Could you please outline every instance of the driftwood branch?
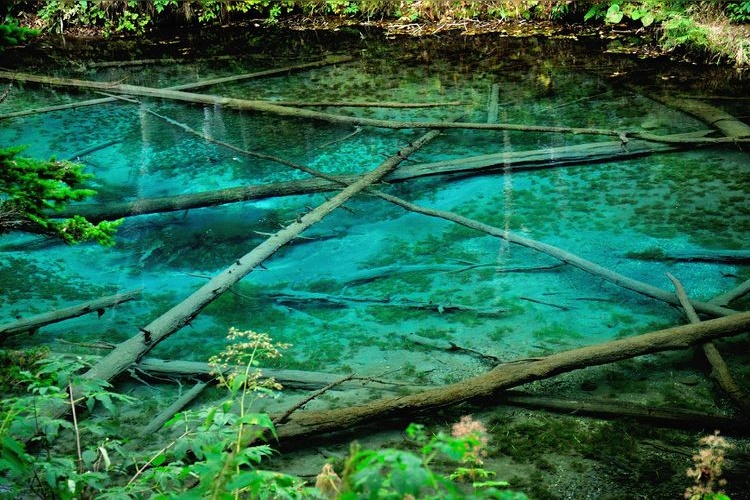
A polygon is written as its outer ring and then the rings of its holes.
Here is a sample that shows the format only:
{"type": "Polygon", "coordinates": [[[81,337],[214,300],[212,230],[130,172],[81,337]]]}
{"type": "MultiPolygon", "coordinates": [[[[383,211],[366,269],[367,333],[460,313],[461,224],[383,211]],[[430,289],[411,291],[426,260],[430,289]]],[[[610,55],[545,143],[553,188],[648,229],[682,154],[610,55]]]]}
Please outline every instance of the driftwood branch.
{"type": "Polygon", "coordinates": [[[69,307],[45,313],[11,322],[0,326],[0,337],[5,337],[26,332],[34,333],[40,328],[47,325],[95,312],[101,316],[108,309],[122,303],[137,299],[141,294],[143,290],[139,289],[100,298],[85,302],[69,307]]]}
{"type": "Polygon", "coordinates": [[[681,349],[718,338],[743,333],[750,327],[750,312],[677,327],[554,354],[537,360],[499,365],[490,372],[446,386],[404,396],[383,398],[365,404],[330,410],[299,412],[291,416],[288,422],[276,428],[280,439],[287,440],[340,431],[370,422],[392,418],[409,419],[415,415],[478,398],[489,398],[501,391],[533,381],[548,378],[558,374],[586,367],[606,364],[647,354],[669,350],[681,349]]]}
{"type": "MultiPolygon", "coordinates": [[[[735,380],[729,368],[713,342],[707,342],[702,345],[703,353],[712,367],[711,374],[719,386],[745,414],[750,414],[750,397],[744,390],[735,380]]],[[[675,287],[677,295],[690,323],[695,324],[700,323],[700,319],[696,313],[681,282],[676,277],[669,273],[666,274],[675,287]]]]}

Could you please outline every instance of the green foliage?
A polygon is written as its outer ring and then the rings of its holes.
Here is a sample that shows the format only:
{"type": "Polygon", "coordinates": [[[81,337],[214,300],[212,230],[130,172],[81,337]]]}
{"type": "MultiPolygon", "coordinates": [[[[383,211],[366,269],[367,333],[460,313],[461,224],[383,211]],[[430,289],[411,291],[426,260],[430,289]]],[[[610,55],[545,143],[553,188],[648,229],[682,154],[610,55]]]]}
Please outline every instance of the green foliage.
{"type": "Polygon", "coordinates": [[[709,48],[708,30],[698,25],[694,20],[687,16],[679,14],[674,14],[662,23],[663,33],[661,40],[663,46],[667,49],[673,49],[681,46],[685,46],[700,50],[705,50],[709,48]]]}
{"type": "Polygon", "coordinates": [[[0,24],[0,52],[2,52],[5,46],[10,46],[17,45],[26,41],[31,37],[39,34],[38,30],[31,29],[19,26],[13,22],[6,24],[0,24]]]}
{"type": "Polygon", "coordinates": [[[621,1],[599,2],[592,4],[584,16],[584,21],[594,20],[601,21],[611,24],[616,24],[628,20],[639,23],[645,27],[651,26],[654,22],[665,18],[671,10],[666,8],[669,2],[658,1],[654,0],[626,2],[621,1]]]}
{"type": "MultiPolygon", "coordinates": [[[[454,425],[451,435],[443,433],[428,435],[424,426],[412,423],[406,430],[407,435],[419,448],[417,453],[396,449],[362,450],[354,443],[339,481],[332,481],[329,471],[326,482],[322,482],[319,474],[317,485],[334,484],[338,487],[336,498],[345,499],[386,499],[421,498],[462,499],[466,498],[522,500],[527,497],[521,493],[498,489],[506,487],[508,482],[485,480],[495,474],[482,468],[481,456],[487,444],[486,431],[482,425],[468,417],[463,417],[461,421],[454,425]],[[434,471],[431,464],[446,459],[451,462],[466,465],[457,467],[448,477],[434,471]],[[471,489],[461,488],[457,482],[471,482],[471,489]]],[[[321,488],[325,494],[329,491],[321,488]]]]}
{"type": "Polygon", "coordinates": [[[750,22],[750,1],[740,1],[738,2],[728,2],[725,7],[725,12],[731,21],[737,23],[746,23],[750,22]]]}
{"type": "Polygon", "coordinates": [[[31,493],[41,498],[89,498],[105,489],[109,483],[107,471],[111,465],[108,449],[116,449],[120,443],[109,439],[104,430],[95,424],[88,424],[83,432],[67,419],[51,416],[64,406],[80,412],[72,404],[69,390],[73,385],[80,396],[76,403],[85,399],[87,408],[90,412],[98,402],[110,412],[114,412],[114,401],[130,402],[132,398],[110,392],[107,382],[81,378],[78,374],[88,366],[79,359],[69,359],[47,356],[36,363],[36,370],[20,370],[15,374],[17,382],[25,387],[25,393],[20,396],[4,398],[0,404],[0,470],[6,471],[4,478],[10,480],[8,494],[26,497],[31,493]],[[75,457],[60,453],[54,443],[73,430],[78,447],[75,457]],[[94,443],[86,447],[81,441],[81,435],[94,443]]]}
{"type": "Polygon", "coordinates": [[[53,235],[70,244],[86,241],[93,241],[103,245],[113,245],[113,236],[121,220],[112,222],[106,221],[94,224],[79,216],[60,220],[50,219],[50,213],[63,208],[70,202],[82,200],[94,194],[93,190],[82,187],[93,175],[84,173],[82,165],[53,159],[46,161],[19,156],[23,148],[12,148],[0,149],[0,235],[13,230],[20,230],[53,235]]]}

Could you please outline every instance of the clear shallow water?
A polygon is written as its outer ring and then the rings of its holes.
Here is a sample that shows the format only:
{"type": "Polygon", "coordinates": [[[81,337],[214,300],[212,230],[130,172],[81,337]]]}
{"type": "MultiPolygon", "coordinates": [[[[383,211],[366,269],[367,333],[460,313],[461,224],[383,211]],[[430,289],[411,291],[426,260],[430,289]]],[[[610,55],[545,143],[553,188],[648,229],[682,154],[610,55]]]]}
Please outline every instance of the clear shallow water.
{"type": "MultiPolygon", "coordinates": [[[[154,349],[153,356],[203,361],[220,349],[229,326],[269,332],[275,340],[294,344],[279,366],[333,372],[352,370],[369,376],[396,372],[405,379],[442,383],[487,370],[477,359],[426,351],[402,340],[402,332],[443,339],[508,360],[558,351],[683,322],[680,312],[568,266],[553,267],[555,259],[443,221],[407,212],[378,199],[360,195],[280,251],[182,330],[154,349]],[[496,315],[416,310],[379,304],[385,298],[503,311],[496,315]],[[344,305],[304,299],[311,292],[349,300],[344,305]],[[297,294],[297,300],[281,299],[280,294],[297,294]]],[[[617,76],[649,65],[563,41],[491,40],[444,46],[434,41],[381,45],[375,40],[346,39],[344,44],[318,39],[312,47],[292,44],[283,58],[279,47],[267,58],[239,58],[231,64],[205,63],[100,70],[61,68],[58,74],[159,87],[293,64],[343,50],[356,58],[349,63],[207,88],[201,92],[247,99],[433,102],[462,101],[464,106],[405,110],[381,108],[320,108],[332,113],[402,120],[444,120],[464,111],[468,121],[485,122],[491,85],[499,85],[499,122],[636,130],[665,134],[707,129],[705,123],[657,103],[624,84],[670,85],[672,91],[690,92],[705,86],[706,75],[662,64],[635,80],[617,76]]],[[[669,290],[668,271],[679,277],[693,297],[707,300],[749,274],[746,266],[637,260],[626,254],[656,248],[667,251],[745,249],[750,221],[746,203],[750,182],[746,152],[725,148],[666,154],[632,160],[531,171],[501,170],[490,175],[423,178],[382,187],[388,192],[424,206],[451,211],[559,247],[631,277],[669,290]]],[[[366,129],[350,137],[353,128],[146,99],[140,104],[116,103],[2,120],[0,144],[28,144],[28,156],[71,158],[92,145],[115,142],[80,159],[96,177],[97,204],[299,179],[307,176],[270,161],[254,159],[190,135],[145,112],[148,108],[239,148],[278,156],[332,174],[366,173],[422,132],[366,129]]],[[[56,350],[66,348],[56,340],[121,342],[185,297],[274,232],[331,195],[316,194],[265,199],[189,211],[131,217],[121,225],[115,247],[67,246],[24,235],[9,235],[0,240],[1,317],[31,314],[142,286],[145,296],[96,318],[91,315],[47,327],[21,343],[49,342],[56,350]]],[[[604,137],[449,130],[416,153],[409,161],[422,163],[496,152],[541,149],[608,140],[604,137]]],[[[74,101],[99,95],[25,86],[2,104],[4,112],[74,101]]],[[[730,81],[722,91],[742,92],[730,81]]],[[[740,116],[744,112],[735,101],[731,110],[740,116]]]]}

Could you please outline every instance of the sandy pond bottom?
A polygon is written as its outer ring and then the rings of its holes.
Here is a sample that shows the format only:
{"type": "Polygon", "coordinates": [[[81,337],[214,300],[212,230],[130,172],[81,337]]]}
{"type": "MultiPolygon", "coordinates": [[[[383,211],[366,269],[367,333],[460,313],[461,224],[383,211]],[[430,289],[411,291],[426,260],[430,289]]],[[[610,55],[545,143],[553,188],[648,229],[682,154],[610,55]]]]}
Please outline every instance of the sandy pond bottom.
{"type": "MultiPolygon", "coordinates": [[[[272,367],[376,377],[416,385],[438,385],[459,381],[490,369],[487,359],[471,353],[433,349],[409,340],[409,335],[455,344],[505,361],[548,354],[683,323],[681,311],[610,284],[550,257],[442,220],[412,213],[369,196],[357,197],[283,249],[152,352],[154,357],[203,361],[223,348],[228,327],[261,331],[293,346],[272,367]]],[[[665,154],[625,161],[529,171],[498,168],[492,175],[426,178],[379,187],[419,205],[447,210],[563,249],[635,279],[670,290],[667,271],[680,278],[691,296],[705,301],[749,277],[747,265],[664,260],[665,254],[747,250],[750,179],[747,153],[729,148],[665,154]]],[[[702,130],[707,125],[651,100],[614,76],[648,65],[620,57],[590,54],[593,49],[567,42],[509,41],[465,42],[462,50],[435,42],[385,42],[356,36],[342,45],[313,45],[321,52],[236,60],[231,67],[207,63],[87,72],[86,78],[159,86],[252,71],[312,59],[343,47],[356,57],[352,63],[207,89],[217,95],[272,100],[462,101],[466,121],[487,122],[493,86],[500,90],[496,122],[642,130],[662,134],[702,130]]],[[[79,159],[95,174],[96,204],[304,178],[278,164],[249,157],[183,133],[145,112],[152,109],[239,148],[275,155],[331,173],[364,173],[420,135],[419,131],[354,130],[347,127],[146,100],[139,105],[117,103],[3,121],[1,144],[27,144],[27,155],[67,158],[94,144],[114,143],[79,159]]],[[[1,315],[6,318],[25,316],[127,289],[144,287],[143,299],[117,307],[100,318],[84,317],[44,328],[34,336],[14,339],[18,346],[46,344],[56,351],[92,353],[72,343],[119,342],[128,338],[283,226],[324,201],[329,193],[258,200],[180,212],[127,218],[112,248],[83,245],[68,247],[27,235],[5,235],[0,242],[1,315]]],[[[714,429],[678,431],[645,424],[561,416],[502,405],[453,408],[416,418],[436,430],[469,412],[486,423],[493,437],[486,467],[534,498],[679,498],[689,482],[684,475],[700,438],[714,429]]],[[[580,371],[524,386],[523,391],[572,398],[586,396],[732,415],[732,408],[712,387],[700,357],[692,352],[656,355],[580,371]]],[[[449,130],[414,155],[410,162],[423,163],[497,152],[559,147],[604,139],[600,137],[449,130]]],[[[335,442],[306,442],[303,450],[285,452],[273,466],[312,477],[327,459],[341,462],[351,438],[373,446],[409,446],[401,434],[406,422],[393,422],[392,431],[364,428],[335,442]]],[[[147,386],[123,382],[144,404],[123,415],[122,428],[133,432],[179,391],[172,385],[147,386]]],[[[644,70],[651,92],[701,89],[709,77],[676,65],[644,70]]],[[[407,110],[324,107],[325,111],[373,118],[443,120],[456,114],[454,107],[407,110]]],[[[9,112],[85,98],[78,95],[29,86],[13,93],[4,105],[9,112]]],[[[341,407],[393,393],[368,387],[330,392],[310,402],[305,409],[341,407]]],[[[747,337],[719,343],[741,381],[748,385],[747,337]]],[[[746,498],[750,487],[739,462],[728,476],[732,498],[746,498]]],[[[305,395],[289,389],[258,409],[283,410],[305,395]]],[[[747,440],[736,438],[736,457],[748,457],[747,440]]],[[[742,116],[739,101],[728,104],[728,110],[742,116]]],[[[197,405],[219,396],[207,390],[197,405]]]]}

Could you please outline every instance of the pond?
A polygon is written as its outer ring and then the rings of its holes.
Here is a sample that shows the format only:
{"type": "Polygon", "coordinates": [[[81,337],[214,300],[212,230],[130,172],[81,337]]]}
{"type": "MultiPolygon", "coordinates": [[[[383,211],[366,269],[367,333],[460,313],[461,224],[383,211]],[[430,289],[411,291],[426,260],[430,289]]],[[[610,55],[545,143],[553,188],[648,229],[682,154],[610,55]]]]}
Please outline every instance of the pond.
{"type": "MultiPolygon", "coordinates": [[[[223,348],[229,327],[266,332],[275,340],[293,345],[272,367],[392,379],[411,384],[442,386],[485,372],[495,363],[550,354],[685,323],[681,309],[622,287],[555,257],[513,242],[515,236],[550,245],[633,280],[673,293],[667,272],[678,278],[692,298],[707,301],[750,277],[747,254],[750,223],[748,154],[737,145],[697,148],[695,143],[660,149],[661,143],[620,142],[619,137],[581,133],[449,128],[414,153],[377,189],[422,207],[449,212],[496,228],[496,236],[412,211],[367,193],[358,195],[280,249],[178,331],[148,353],[157,358],[204,361],[223,348]],[[399,179],[399,171],[435,173],[399,179]]],[[[214,85],[189,92],[283,104],[333,114],[377,120],[488,123],[642,132],[662,136],[706,131],[711,125],[659,100],[664,94],[686,102],[698,98],[741,119],[749,117],[747,82],[726,68],[693,66],[608,52],[607,41],[480,36],[390,40],[366,29],[345,28],[337,32],[262,33],[254,30],[210,32],[166,40],[114,41],[107,45],[73,41],[25,59],[11,51],[2,56],[18,71],[157,88],[310,63],[344,55],[350,60],[214,85]],[[140,58],[142,65],[100,63],[140,58]],[[389,103],[428,103],[429,107],[397,107],[389,103]],[[174,58],[156,65],[154,57],[174,58]]],[[[285,186],[311,177],[287,164],[303,165],[328,175],[364,175],[421,137],[427,130],[376,128],[159,99],[131,99],[2,119],[1,145],[26,145],[27,157],[72,159],[85,165],[97,194],[80,210],[103,214],[124,202],[251,186],[285,186]]],[[[49,345],[53,350],[78,352],[73,344],[125,341],[273,235],[336,194],[330,187],[327,191],[262,197],[208,207],[128,216],[118,230],[114,247],[70,246],[36,236],[13,234],[0,239],[1,316],[6,321],[141,287],[141,297],[108,311],[46,326],[32,336],[12,337],[12,345],[49,345]]],[[[103,97],[94,91],[18,84],[0,108],[3,114],[103,97]]],[[[644,384],[629,386],[620,380],[619,392],[636,400],[645,391],[651,404],[674,403],[674,393],[644,384]]],[[[695,373],[683,360],[658,372],[695,373]]],[[[652,361],[632,362],[622,379],[637,373],[652,361]]],[[[611,395],[612,387],[598,380],[594,395],[611,395]]],[[[710,382],[699,382],[698,395],[710,394],[710,382]]]]}

